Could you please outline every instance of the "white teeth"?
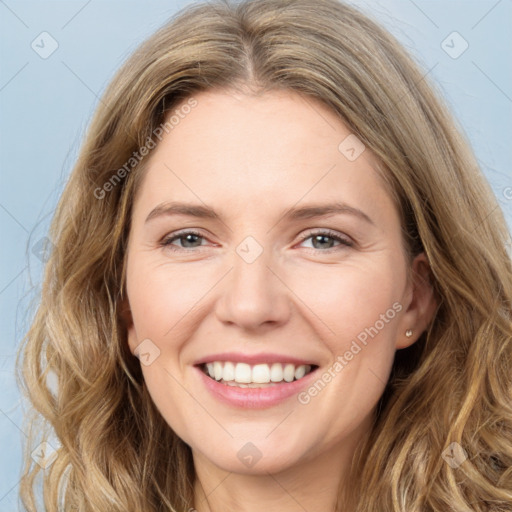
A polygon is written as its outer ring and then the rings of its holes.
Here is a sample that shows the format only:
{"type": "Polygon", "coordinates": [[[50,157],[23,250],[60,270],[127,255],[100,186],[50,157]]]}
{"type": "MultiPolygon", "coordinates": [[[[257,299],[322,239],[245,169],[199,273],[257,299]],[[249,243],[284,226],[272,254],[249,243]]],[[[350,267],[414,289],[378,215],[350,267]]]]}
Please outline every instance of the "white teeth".
{"type": "Polygon", "coordinates": [[[287,364],[284,368],[283,375],[284,373],[284,380],[287,382],[292,382],[294,379],[295,370],[295,366],[292,364],[287,364]]]}
{"type": "Polygon", "coordinates": [[[257,383],[270,383],[270,370],[268,364],[257,364],[252,369],[252,382],[257,383]]]}
{"type": "Polygon", "coordinates": [[[303,377],[304,377],[305,373],[306,373],[306,369],[305,365],[300,365],[302,366],[297,367],[294,374],[295,379],[297,379],[297,380],[303,377]]]}
{"type": "Polygon", "coordinates": [[[311,371],[311,365],[300,365],[296,366],[290,363],[283,364],[279,363],[267,364],[257,364],[252,366],[246,363],[223,362],[215,361],[206,364],[206,372],[213,379],[234,385],[241,384],[241,387],[260,387],[257,385],[273,385],[280,382],[291,382],[302,378],[311,371]]]}
{"type": "Polygon", "coordinates": [[[215,363],[214,361],[214,377],[216,380],[220,380],[222,378],[223,372],[223,367],[222,363],[216,361],[215,363]]]}
{"type": "Polygon", "coordinates": [[[270,380],[273,382],[281,382],[283,379],[283,369],[282,364],[278,363],[273,363],[270,369],[270,380]]]}
{"type": "Polygon", "coordinates": [[[237,363],[235,369],[235,381],[241,383],[250,383],[252,378],[251,373],[251,368],[249,364],[243,363],[237,363]]]}
{"type": "Polygon", "coordinates": [[[226,381],[234,381],[235,379],[235,365],[231,362],[225,362],[224,365],[222,378],[226,381]]]}

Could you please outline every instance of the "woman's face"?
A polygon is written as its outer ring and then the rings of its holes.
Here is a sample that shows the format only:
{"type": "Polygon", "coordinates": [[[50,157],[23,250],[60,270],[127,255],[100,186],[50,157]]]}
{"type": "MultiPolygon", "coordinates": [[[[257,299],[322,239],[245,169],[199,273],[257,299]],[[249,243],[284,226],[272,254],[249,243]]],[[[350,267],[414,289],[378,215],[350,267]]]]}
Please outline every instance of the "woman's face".
{"type": "Polygon", "coordinates": [[[286,90],[257,97],[210,91],[195,95],[195,107],[179,109],[170,130],[151,153],[147,172],[135,198],[129,242],[127,266],[127,291],[131,315],[128,340],[132,353],[139,355],[146,385],[157,408],[170,426],[193,450],[194,455],[228,471],[243,473],[274,472],[352,445],[369,429],[374,409],[388,381],[395,351],[412,343],[420,332],[406,338],[405,332],[419,323],[413,284],[407,278],[408,269],[403,247],[398,213],[375,169],[375,159],[332,112],[319,103],[286,90]],[[215,378],[205,375],[204,362],[209,362],[215,378]],[[301,377],[311,367],[314,371],[301,377]]]}

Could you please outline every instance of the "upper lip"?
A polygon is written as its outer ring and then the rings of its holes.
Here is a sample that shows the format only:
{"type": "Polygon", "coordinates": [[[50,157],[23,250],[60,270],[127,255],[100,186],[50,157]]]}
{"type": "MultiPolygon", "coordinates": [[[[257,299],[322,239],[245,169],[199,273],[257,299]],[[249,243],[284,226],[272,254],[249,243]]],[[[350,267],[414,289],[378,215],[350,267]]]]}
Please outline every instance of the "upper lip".
{"type": "Polygon", "coordinates": [[[258,364],[287,363],[291,363],[295,365],[316,365],[309,360],[281,354],[269,353],[247,354],[232,352],[224,352],[205,356],[193,363],[195,365],[201,365],[207,363],[218,361],[243,362],[252,365],[258,364]]]}

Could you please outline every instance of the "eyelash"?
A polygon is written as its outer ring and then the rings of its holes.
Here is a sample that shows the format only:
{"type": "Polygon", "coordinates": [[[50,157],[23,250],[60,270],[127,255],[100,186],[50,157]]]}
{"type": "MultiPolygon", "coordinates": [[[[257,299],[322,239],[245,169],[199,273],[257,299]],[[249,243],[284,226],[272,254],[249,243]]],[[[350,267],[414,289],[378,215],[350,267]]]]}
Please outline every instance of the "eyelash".
{"type": "MultiPolygon", "coordinates": [[[[332,247],[325,250],[310,248],[314,251],[326,252],[330,252],[340,247],[353,247],[353,242],[340,236],[335,232],[327,229],[325,230],[312,231],[301,238],[300,243],[302,243],[308,239],[316,236],[323,235],[341,243],[338,246],[332,247]]],[[[202,234],[194,230],[186,230],[188,231],[179,232],[165,238],[159,243],[163,247],[169,248],[173,251],[182,251],[189,252],[202,246],[195,248],[181,248],[172,245],[172,242],[188,235],[194,235],[203,239],[207,239],[202,234]]]]}

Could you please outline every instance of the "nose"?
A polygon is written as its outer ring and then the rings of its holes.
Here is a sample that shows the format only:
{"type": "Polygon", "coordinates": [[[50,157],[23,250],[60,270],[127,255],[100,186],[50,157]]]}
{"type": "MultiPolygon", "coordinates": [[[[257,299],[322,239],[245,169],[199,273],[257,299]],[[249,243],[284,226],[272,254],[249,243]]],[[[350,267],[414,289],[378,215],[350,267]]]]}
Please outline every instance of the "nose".
{"type": "Polygon", "coordinates": [[[216,315],[221,322],[236,325],[244,330],[251,331],[259,330],[270,327],[274,328],[287,322],[290,316],[291,308],[291,292],[277,270],[273,268],[270,256],[270,251],[263,250],[262,254],[254,262],[248,262],[237,254],[234,255],[232,269],[223,281],[219,299],[216,306],[216,315]]]}

